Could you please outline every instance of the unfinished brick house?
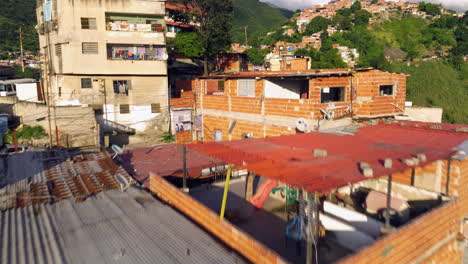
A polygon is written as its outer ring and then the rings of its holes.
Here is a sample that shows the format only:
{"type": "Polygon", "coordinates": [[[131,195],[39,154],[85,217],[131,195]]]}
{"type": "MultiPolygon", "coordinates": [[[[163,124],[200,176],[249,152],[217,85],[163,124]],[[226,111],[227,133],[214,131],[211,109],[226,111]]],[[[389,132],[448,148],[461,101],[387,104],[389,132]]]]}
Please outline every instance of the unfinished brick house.
{"type": "Polygon", "coordinates": [[[196,137],[198,141],[211,141],[232,140],[251,137],[258,138],[277,135],[292,134],[298,132],[307,132],[325,127],[332,120],[348,117],[364,119],[370,118],[391,117],[403,114],[405,105],[406,91],[406,75],[386,72],[372,69],[360,69],[356,70],[342,69],[327,70],[288,71],[274,72],[242,72],[234,74],[215,75],[198,77],[192,84],[195,95],[196,120],[198,123],[196,137]]]}
{"type": "MultiPolygon", "coordinates": [[[[311,207],[323,212],[309,215],[309,223],[314,223],[316,215],[320,215],[320,222],[314,226],[324,225],[325,234],[319,235],[317,229],[312,229],[311,235],[321,237],[318,244],[327,244],[315,250],[319,263],[462,263],[468,234],[468,126],[411,122],[386,121],[374,126],[361,127],[356,134],[342,136],[316,132],[285,136],[191,145],[192,149],[266,178],[275,182],[269,190],[273,189],[279,182],[317,196],[323,196],[324,200],[309,200],[305,203],[321,203],[324,207],[311,207]],[[373,173],[367,174],[359,165],[365,164],[373,173]],[[374,216],[380,212],[392,212],[380,218],[374,216]],[[341,247],[347,248],[347,252],[339,252],[341,247]]],[[[282,252],[284,243],[276,247],[265,239],[264,243],[278,252],[282,252]]],[[[311,263],[296,259],[281,253],[291,263],[311,263]]],[[[257,232],[274,232],[274,227],[269,226],[257,232]]],[[[282,229],[275,238],[281,240],[282,229]]],[[[313,251],[311,242],[306,246],[313,251]]],[[[255,218],[242,221],[259,221],[255,218]]],[[[245,180],[246,190],[250,181],[245,180]]]]}

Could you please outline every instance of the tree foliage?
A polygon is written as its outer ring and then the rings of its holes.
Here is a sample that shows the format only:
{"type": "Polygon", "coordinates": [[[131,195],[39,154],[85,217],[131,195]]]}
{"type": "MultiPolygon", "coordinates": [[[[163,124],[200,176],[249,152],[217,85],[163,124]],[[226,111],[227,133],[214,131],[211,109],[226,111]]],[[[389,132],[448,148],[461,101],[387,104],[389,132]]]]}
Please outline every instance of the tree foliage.
{"type": "Polygon", "coordinates": [[[256,48],[251,48],[253,49],[248,49],[248,50],[244,52],[247,56],[249,61],[250,62],[255,65],[263,65],[265,62],[265,57],[270,51],[269,49],[265,49],[263,50],[256,48]]]}
{"type": "Polygon", "coordinates": [[[306,35],[310,35],[314,33],[320,32],[325,30],[329,27],[327,26],[333,23],[329,20],[321,16],[318,16],[314,18],[307,24],[305,32],[306,35]]]}
{"type": "Polygon", "coordinates": [[[203,58],[203,42],[198,32],[178,32],[172,42],[168,42],[168,48],[174,48],[174,50],[188,57],[193,58],[203,58]]]}
{"type": "Polygon", "coordinates": [[[428,3],[424,2],[420,2],[418,8],[419,11],[425,12],[429,15],[436,16],[441,14],[441,6],[437,4],[428,3]]]}
{"type": "MultiPolygon", "coordinates": [[[[214,0],[173,0],[171,1],[185,6],[187,11],[186,15],[190,17],[192,21],[199,24],[196,30],[202,47],[201,52],[204,58],[204,70],[205,74],[208,74],[208,62],[209,58],[215,56],[218,52],[228,50],[231,42],[230,32],[232,27],[232,22],[233,4],[232,0],[226,0],[222,1],[214,0]]],[[[180,20],[181,16],[172,16],[176,20],[180,20]]],[[[186,16],[181,18],[186,21],[186,16]]]]}
{"type": "Polygon", "coordinates": [[[412,64],[408,66],[406,63],[388,65],[385,70],[405,73],[410,75],[407,80],[407,100],[412,101],[415,105],[431,107],[443,107],[443,122],[464,124],[468,123],[468,107],[465,106],[468,99],[468,66],[466,63],[462,65],[461,69],[457,70],[444,60],[438,60],[436,61],[429,61],[418,64],[412,64]]]}
{"type": "Polygon", "coordinates": [[[38,38],[37,33],[35,29],[36,21],[35,7],[36,1],[32,0],[1,0],[0,17],[0,51],[20,51],[19,34],[19,26],[21,25],[24,33],[23,44],[25,50],[36,51],[39,49],[38,38]]]}
{"type": "Polygon", "coordinates": [[[352,13],[356,13],[357,11],[361,10],[362,6],[361,7],[361,2],[358,0],[356,0],[352,5],[350,9],[351,9],[352,13]]]}

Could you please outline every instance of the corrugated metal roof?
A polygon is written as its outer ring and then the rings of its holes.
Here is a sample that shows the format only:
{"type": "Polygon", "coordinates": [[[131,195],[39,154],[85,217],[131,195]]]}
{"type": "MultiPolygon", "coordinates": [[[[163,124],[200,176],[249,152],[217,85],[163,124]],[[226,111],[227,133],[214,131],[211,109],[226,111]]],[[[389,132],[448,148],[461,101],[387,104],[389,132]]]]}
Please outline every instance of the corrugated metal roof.
{"type": "Polygon", "coordinates": [[[19,207],[24,207],[33,204],[52,202],[67,199],[72,199],[81,200],[90,195],[96,194],[106,190],[121,188],[121,184],[116,178],[117,174],[124,178],[130,183],[132,179],[125,170],[117,166],[106,153],[87,154],[72,157],[66,150],[56,150],[54,151],[45,151],[29,152],[12,155],[4,156],[0,159],[0,210],[19,207]]]}
{"type": "Polygon", "coordinates": [[[360,164],[367,163],[372,169],[372,177],[376,178],[403,171],[410,167],[405,159],[414,159],[417,155],[424,154],[423,158],[414,166],[422,166],[438,160],[449,158],[454,153],[453,149],[468,139],[468,133],[455,131],[464,131],[463,127],[420,123],[381,125],[363,127],[354,135],[341,136],[317,132],[259,139],[251,139],[236,141],[189,145],[190,148],[244,168],[259,175],[278,180],[293,186],[304,188],[309,191],[328,191],[338,187],[368,179],[363,174],[360,164]],[[314,150],[326,150],[326,157],[318,157],[314,155],[314,150]],[[387,159],[392,159],[392,168],[385,168],[383,162],[387,159]]]}
{"type": "MultiPolygon", "coordinates": [[[[124,153],[119,155],[119,158],[122,162],[122,166],[135,177],[135,179],[141,182],[145,182],[149,176],[149,172],[153,172],[162,177],[183,177],[182,145],[172,144],[163,144],[142,148],[137,148],[129,150],[124,153]]],[[[203,169],[224,165],[225,163],[217,159],[188,148],[186,153],[188,174],[190,178],[199,177],[203,169]]]]}
{"type": "Polygon", "coordinates": [[[127,191],[111,190],[89,198],[79,204],[70,199],[52,204],[42,204],[0,212],[0,264],[43,263],[245,263],[244,259],[221,244],[175,210],[157,200],[146,192],[135,187],[130,187],[127,191]]]}

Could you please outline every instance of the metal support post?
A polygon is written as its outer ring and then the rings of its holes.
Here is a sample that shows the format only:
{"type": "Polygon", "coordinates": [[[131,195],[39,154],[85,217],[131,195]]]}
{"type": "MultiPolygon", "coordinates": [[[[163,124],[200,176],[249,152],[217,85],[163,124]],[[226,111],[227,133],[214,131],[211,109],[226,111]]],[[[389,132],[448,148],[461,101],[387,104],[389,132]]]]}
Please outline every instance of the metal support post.
{"type": "Polygon", "coordinates": [[[391,207],[391,201],[392,183],[392,176],[391,173],[388,177],[387,196],[387,206],[385,216],[385,228],[389,229],[391,228],[390,224],[391,214],[390,215],[391,207]]]}
{"type": "Polygon", "coordinates": [[[187,167],[186,150],[186,146],[184,145],[182,146],[183,170],[183,191],[186,192],[187,192],[187,180],[188,176],[187,167]]]}
{"type": "Polygon", "coordinates": [[[229,190],[229,186],[231,175],[232,168],[230,164],[228,167],[225,184],[222,203],[220,214],[220,219],[223,220],[224,218],[225,210],[226,208],[227,198],[229,190]]]}

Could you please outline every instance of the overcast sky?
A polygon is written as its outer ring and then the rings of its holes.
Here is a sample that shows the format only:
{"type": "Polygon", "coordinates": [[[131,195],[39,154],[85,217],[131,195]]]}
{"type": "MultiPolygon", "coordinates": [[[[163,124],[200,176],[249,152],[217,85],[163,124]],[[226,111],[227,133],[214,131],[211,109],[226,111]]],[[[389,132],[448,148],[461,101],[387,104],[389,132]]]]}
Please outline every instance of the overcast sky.
{"type": "MultiPolygon", "coordinates": [[[[323,4],[329,2],[329,0],[259,0],[265,2],[270,2],[278,6],[292,10],[300,9],[309,8],[313,5],[318,4],[323,4]]],[[[424,0],[425,2],[442,3],[444,7],[455,10],[460,12],[464,12],[468,10],[468,0],[424,0]]],[[[410,2],[418,2],[422,0],[410,0],[410,2]]]]}

